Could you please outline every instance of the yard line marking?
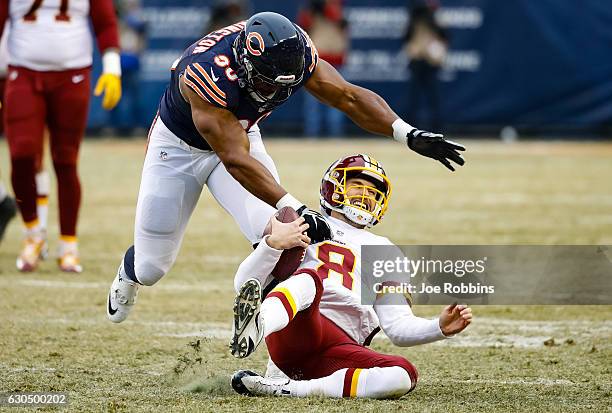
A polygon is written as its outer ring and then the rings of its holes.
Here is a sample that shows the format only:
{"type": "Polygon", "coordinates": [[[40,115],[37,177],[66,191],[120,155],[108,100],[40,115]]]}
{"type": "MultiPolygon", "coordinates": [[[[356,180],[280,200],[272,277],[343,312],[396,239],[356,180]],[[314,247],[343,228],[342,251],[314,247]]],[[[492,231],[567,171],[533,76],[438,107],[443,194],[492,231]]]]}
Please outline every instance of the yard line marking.
{"type": "MultiPolygon", "coordinates": [[[[0,280],[0,286],[11,286],[16,285],[29,287],[50,288],[75,289],[109,289],[110,283],[93,282],[81,281],[83,282],[65,281],[37,279],[20,278],[22,279],[4,280],[0,280]]],[[[181,283],[163,283],[155,286],[155,290],[176,291],[193,291],[193,290],[206,292],[215,291],[233,291],[233,287],[230,280],[226,283],[220,283],[216,281],[199,281],[193,284],[181,283]]]]}
{"type": "MultiPolygon", "coordinates": [[[[569,380],[563,379],[552,379],[539,377],[537,378],[511,379],[507,380],[485,379],[453,379],[453,382],[457,383],[476,384],[513,385],[526,385],[533,386],[531,385],[552,386],[579,386],[581,383],[575,383],[569,380]]],[[[429,384],[435,384],[439,383],[444,384],[448,384],[447,380],[430,379],[424,378],[421,382],[429,384]]]]}

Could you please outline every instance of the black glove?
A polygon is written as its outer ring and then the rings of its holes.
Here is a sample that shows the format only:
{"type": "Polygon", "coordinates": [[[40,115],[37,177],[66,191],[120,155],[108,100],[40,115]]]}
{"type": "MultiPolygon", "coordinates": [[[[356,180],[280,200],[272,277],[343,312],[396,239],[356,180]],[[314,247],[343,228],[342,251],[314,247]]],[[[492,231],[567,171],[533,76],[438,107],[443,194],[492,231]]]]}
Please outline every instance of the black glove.
{"type": "Polygon", "coordinates": [[[308,236],[311,240],[311,244],[315,244],[323,241],[332,239],[331,229],[325,218],[319,213],[310,209],[309,209],[304,205],[297,210],[298,214],[305,219],[305,222],[309,225],[309,229],[306,231],[308,236]]]}
{"type": "Polygon", "coordinates": [[[450,164],[449,159],[460,165],[464,165],[465,161],[457,151],[465,151],[465,147],[457,143],[444,139],[442,134],[438,134],[416,129],[413,129],[407,136],[407,144],[409,148],[421,155],[437,160],[452,171],[455,171],[454,167],[450,164]]]}

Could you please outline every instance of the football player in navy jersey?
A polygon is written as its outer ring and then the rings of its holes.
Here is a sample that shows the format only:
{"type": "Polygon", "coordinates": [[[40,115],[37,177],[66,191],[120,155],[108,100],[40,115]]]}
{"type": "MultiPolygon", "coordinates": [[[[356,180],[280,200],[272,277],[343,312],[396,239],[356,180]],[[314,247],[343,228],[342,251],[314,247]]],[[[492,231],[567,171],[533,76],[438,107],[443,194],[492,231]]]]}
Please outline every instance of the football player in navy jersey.
{"type": "Polygon", "coordinates": [[[254,245],[259,242],[270,216],[279,208],[292,206],[308,224],[307,236],[312,244],[331,239],[330,227],[323,217],[292,196],[280,185],[277,170],[262,142],[258,124],[302,86],[321,101],[342,111],[358,125],[369,132],[392,137],[420,154],[437,160],[453,171],[450,161],[463,166],[464,161],[458,151],[465,150],[462,146],[446,140],[440,135],[416,129],[398,117],[381,97],[369,90],[349,83],[328,63],[318,58],[316,47],[303,30],[282,15],[270,12],[254,14],[247,22],[240,22],[211,33],[190,46],[173,64],[170,83],[160,102],[159,113],[151,127],[137,205],[134,244],[126,251],[108,296],[107,315],[112,322],[123,322],[133,306],[139,285],[152,286],[165,275],[175,261],[189,219],[205,184],[223,208],[231,214],[247,239],[254,245]]]}

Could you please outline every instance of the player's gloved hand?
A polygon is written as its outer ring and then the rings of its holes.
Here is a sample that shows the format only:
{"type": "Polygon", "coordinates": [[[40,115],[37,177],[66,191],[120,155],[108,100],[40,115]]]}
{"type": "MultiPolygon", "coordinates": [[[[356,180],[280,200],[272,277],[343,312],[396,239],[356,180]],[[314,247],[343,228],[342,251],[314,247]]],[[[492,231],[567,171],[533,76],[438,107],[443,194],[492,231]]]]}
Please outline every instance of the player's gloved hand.
{"type": "Polygon", "coordinates": [[[466,162],[457,151],[465,151],[465,147],[457,143],[444,139],[443,135],[416,129],[414,129],[407,133],[407,144],[409,148],[423,156],[437,160],[450,170],[455,172],[455,169],[450,162],[450,160],[461,166],[466,162]]]}
{"type": "Polygon", "coordinates": [[[103,72],[97,82],[94,92],[95,96],[99,96],[104,93],[102,104],[102,107],[106,110],[111,110],[117,105],[121,98],[122,93],[121,80],[121,69],[120,56],[118,50],[114,49],[107,49],[104,53],[102,57],[103,72]]]}
{"type": "Polygon", "coordinates": [[[311,239],[311,244],[315,244],[321,242],[332,239],[331,228],[325,218],[319,213],[310,209],[309,209],[304,205],[298,209],[297,212],[305,221],[309,226],[306,232],[307,236],[311,239]]]}
{"type": "Polygon", "coordinates": [[[94,92],[95,96],[99,96],[105,93],[102,102],[102,107],[106,110],[111,110],[117,105],[121,98],[122,91],[121,86],[121,77],[113,74],[102,74],[98,80],[94,92]]]}

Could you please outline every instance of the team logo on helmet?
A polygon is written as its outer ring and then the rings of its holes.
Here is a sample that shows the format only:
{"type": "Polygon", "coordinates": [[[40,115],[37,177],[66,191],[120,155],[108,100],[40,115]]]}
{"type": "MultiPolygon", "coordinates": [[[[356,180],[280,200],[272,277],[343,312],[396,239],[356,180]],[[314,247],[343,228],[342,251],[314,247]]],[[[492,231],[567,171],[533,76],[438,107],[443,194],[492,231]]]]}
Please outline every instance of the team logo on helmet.
{"type": "Polygon", "coordinates": [[[265,49],[265,45],[264,40],[260,33],[256,32],[250,32],[246,38],[246,47],[249,53],[255,56],[261,56],[265,49]]]}

